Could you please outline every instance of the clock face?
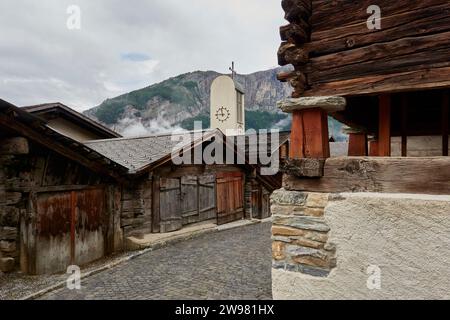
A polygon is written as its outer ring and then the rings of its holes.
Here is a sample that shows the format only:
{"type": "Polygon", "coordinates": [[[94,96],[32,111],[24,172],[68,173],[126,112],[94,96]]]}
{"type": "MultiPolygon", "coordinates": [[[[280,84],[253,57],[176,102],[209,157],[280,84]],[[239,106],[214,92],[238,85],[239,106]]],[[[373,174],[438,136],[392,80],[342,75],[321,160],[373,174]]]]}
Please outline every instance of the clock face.
{"type": "Polygon", "coordinates": [[[222,106],[218,108],[215,114],[216,119],[222,123],[228,120],[229,119],[231,114],[228,108],[222,106]]]}

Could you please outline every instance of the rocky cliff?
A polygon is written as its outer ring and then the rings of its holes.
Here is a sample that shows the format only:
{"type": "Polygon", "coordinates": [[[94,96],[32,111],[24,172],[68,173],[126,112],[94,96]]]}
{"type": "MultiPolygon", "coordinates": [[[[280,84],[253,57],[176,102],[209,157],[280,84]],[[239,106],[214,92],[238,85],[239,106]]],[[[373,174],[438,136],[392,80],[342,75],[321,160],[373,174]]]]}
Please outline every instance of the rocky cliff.
{"type": "MultiPolygon", "coordinates": [[[[100,105],[84,112],[89,116],[126,136],[165,132],[184,129],[192,129],[195,121],[202,121],[204,127],[209,127],[210,93],[210,87],[213,80],[221,74],[213,71],[196,71],[177,76],[164,81],[105,101],[100,105]]],[[[290,129],[290,117],[277,110],[276,102],[291,95],[291,89],[287,84],[279,82],[275,77],[281,68],[277,68],[245,75],[237,75],[237,81],[242,84],[246,93],[246,128],[260,129],[275,128],[283,130],[290,129]]]]}

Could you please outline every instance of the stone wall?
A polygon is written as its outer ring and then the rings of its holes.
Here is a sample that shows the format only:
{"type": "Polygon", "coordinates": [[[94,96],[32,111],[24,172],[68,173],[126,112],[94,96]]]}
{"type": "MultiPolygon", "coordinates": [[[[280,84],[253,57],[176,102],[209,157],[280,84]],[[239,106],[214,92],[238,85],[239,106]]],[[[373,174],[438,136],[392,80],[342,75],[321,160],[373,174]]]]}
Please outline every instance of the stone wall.
{"type": "Polygon", "coordinates": [[[273,232],[273,295],[276,299],[450,299],[450,275],[450,196],[363,193],[321,194],[279,190],[272,197],[274,219],[273,232]]]}
{"type": "Polygon", "coordinates": [[[298,272],[311,275],[323,277],[328,275],[331,270],[336,266],[335,247],[329,240],[329,234],[330,228],[327,224],[324,218],[324,210],[329,200],[329,194],[297,192],[282,189],[274,192],[271,198],[271,209],[273,216],[272,238],[273,260],[273,269],[298,272]]]}
{"type": "Polygon", "coordinates": [[[14,166],[18,165],[13,156],[2,155],[0,158],[0,271],[5,272],[13,271],[19,262],[19,231],[20,213],[24,206],[22,193],[11,190],[12,185],[15,180],[11,177],[14,166]]]}

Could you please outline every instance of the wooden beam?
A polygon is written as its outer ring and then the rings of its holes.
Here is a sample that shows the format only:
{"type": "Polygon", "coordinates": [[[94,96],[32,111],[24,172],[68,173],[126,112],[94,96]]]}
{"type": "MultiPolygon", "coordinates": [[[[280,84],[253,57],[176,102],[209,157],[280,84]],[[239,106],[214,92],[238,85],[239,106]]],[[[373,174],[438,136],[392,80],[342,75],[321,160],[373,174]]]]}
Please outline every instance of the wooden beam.
{"type": "Polygon", "coordinates": [[[346,80],[358,77],[380,74],[380,71],[392,73],[420,70],[427,66],[437,65],[442,66],[449,66],[448,56],[450,55],[450,44],[448,40],[450,37],[450,32],[444,32],[444,33],[420,37],[401,39],[392,42],[384,43],[377,43],[360,48],[338,52],[309,59],[306,69],[309,81],[311,85],[318,83],[346,80]]]}
{"type": "Polygon", "coordinates": [[[402,92],[406,91],[432,89],[445,88],[450,87],[450,66],[442,67],[438,66],[427,66],[420,70],[386,74],[380,74],[362,77],[356,77],[351,79],[317,84],[312,84],[310,89],[306,90],[302,96],[346,96],[348,97],[361,95],[402,92]]]}
{"type": "Polygon", "coordinates": [[[384,94],[379,96],[379,128],[378,139],[379,137],[378,144],[378,156],[385,157],[389,157],[391,154],[391,98],[389,94],[384,94]]]}
{"type": "Polygon", "coordinates": [[[315,29],[311,35],[311,41],[310,50],[313,55],[320,55],[366,46],[374,43],[389,42],[402,38],[413,37],[429,34],[433,34],[449,30],[449,24],[450,18],[446,11],[450,6],[447,0],[423,0],[429,2],[427,6],[410,10],[396,15],[389,11],[389,15],[383,14],[381,19],[382,29],[375,32],[367,28],[367,15],[357,22],[355,19],[351,25],[330,24],[333,28],[328,27],[325,31],[316,31],[316,25],[313,25],[315,29]]]}
{"type": "Polygon", "coordinates": [[[400,158],[402,157],[382,158],[341,157],[326,159],[324,167],[324,176],[320,179],[299,178],[291,175],[284,175],[282,186],[288,190],[331,193],[354,192],[408,193],[417,194],[425,194],[446,195],[450,194],[450,157],[444,157],[400,158]]]}
{"type": "Polygon", "coordinates": [[[442,106],[442,145],[443,153],[442,151],[443,156],[448,156],[449,154],[448,150],[449,148],[449,103],[450,105],[449,98],[449,93],[446,89],[443,93],[442,106]]]}
{"type": "Polygon", "coordinates": [[[28,141],[26,138],[20,137],[15,137],[13,138],[4,138],[0,140],[0,155],[19,155],[28,154],[29,152],[29,148],[28,141]]]}
{"type": "Polygon", "coordinates": [[[290,157],[291,159],[312,158],[317,158],[321,159],[330,157],[329,143],[328,122],[327,112],[320,108],[312,108],[314,109],[299,110],[293,111],[293,118],[291,136],[290,157]]]}
{"type": "MultiPolygon", "coordinates": [[[[310,21],[313,26],[315,31],[326,31],[333,28],[335,26],[344,26],[353,25],[362,22],[366,22],[368,17],[367,13],[367,9],[369,6],[374,4],[373,0],[364,0],[352,1],[340,0],[336,1],[324,0],[314,0],[312,14],[310,21]]],[[[382,19],[386,16],[390,16],[408,12],[419,9],[423,9],[428,7],[446,3],[446,0],[405,0],[403,1],[383,1],[381,6],[382,6],[382,19]]]]}
{"type": "Polygon", "coordinates": [[[368,145],[367,134],[365,133],[349,133],[349,141],[348,152],[348,156],[367,156],[368,154],[368,145]]]}

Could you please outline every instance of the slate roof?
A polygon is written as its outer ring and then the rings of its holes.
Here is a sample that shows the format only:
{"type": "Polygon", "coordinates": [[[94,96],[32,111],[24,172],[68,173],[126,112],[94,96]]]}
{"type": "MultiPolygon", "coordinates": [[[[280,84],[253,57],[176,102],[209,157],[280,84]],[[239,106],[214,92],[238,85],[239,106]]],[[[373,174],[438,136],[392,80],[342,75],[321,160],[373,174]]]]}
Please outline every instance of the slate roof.
{"type": "MultiPolygon", "coordinates": [[[[96,140],[85,142],[86,146],[94,150],[109,159],[127,168],[131,174],[139,172],[149,166],[165,158],[170,156],[172,152],[177,145],[182,148],[194,142],[194,139],[199,140],[195,135],[203,133],[205,138],[219,134],[222,135],[221,131],[217,129],[193,132],[193,131],[175,134],[168,134],[129,138],[108,139],[102,140],[96,140]],[[182,147],[178,144],[183,141],[189,141],[182,147]]],[[[289,139],[290,132],[280,132],[279,146],[289,139]]],[[[246,153],[248,157],[249,145],[253,140],[246,136],[246,153]]],[[[270,140],[267,150],[270,150],[270,140]]]]}
{"type": "Polygon", "coordinates": [[[106,127],[81,113],[78,112],[61,103],[57,102],[30,106],[27,106],[20,108],[26,111],[39,117],[43,116],[45,120],[45,116],[50,114],[57,115],[61,116],[74,123],[86,128],[89,131],[97,133],[100,137],[107,138],[118,138],[122,137],[120,134],[106,127]]]}
{"type": "Polygon", "coordinates": [[[21,136],[25,137],[34,142],[58,153],[65,157],[77,162],[84,166],[89,168],[96,172],[100,172],[121,180],[127,172],[126,168],[79,142],[70,138],[47,126],[46,121],[35,115],[4,100],[0,99],[0,126],[2,130],[10,131],[21,136]]]}
{"type": "MultiPolygon", "coordinates": [[[[194,131],[176,134],[169,134],[130,138],[125,138],[98,140],[85,142],[86,146],[98,152],[115,162],[129,169],[129,173],[135,173],[156,162],[170,155],[176,146],[183,141],[192,141],[196,139],[194,131]]],[[[220,132],[219,130],[205,130],[203,133],[208,136],[216,134],[220,132]]],[[[197,134],[201,134],[202,132],[197,132],[197,134]]]]}

